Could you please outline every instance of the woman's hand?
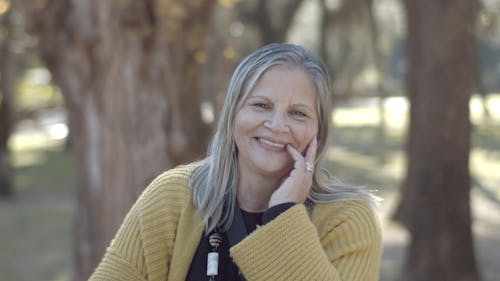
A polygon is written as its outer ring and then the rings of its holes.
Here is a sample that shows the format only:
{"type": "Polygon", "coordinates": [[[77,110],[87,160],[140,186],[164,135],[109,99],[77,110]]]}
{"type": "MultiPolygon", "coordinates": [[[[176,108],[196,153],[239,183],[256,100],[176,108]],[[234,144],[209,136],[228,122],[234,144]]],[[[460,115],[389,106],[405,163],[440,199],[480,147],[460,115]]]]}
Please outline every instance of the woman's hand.
{"type": "Polygon", "coordinates": [[[312,184],[312,179],[317,147],[317,140],[315,136],[309,144],[305,156],[304,156],[298,151],[290,145],[287,145],[287,150],[294,161],[294,166],[289,175],[284,180],[280,186],[274,191],[270,198],[268,207],[270,208],[277,205],[288,202],[301,203],[305,202],[309,194],[312,184]]]}

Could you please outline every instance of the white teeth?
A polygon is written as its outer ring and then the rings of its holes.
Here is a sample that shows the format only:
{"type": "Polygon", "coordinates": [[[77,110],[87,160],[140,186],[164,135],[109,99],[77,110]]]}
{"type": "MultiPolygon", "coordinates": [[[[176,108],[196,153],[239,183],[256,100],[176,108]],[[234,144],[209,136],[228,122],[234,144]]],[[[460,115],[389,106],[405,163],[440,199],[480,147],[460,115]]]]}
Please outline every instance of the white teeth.
{"type": "Polygon", "coordinates": [[[260,138],[259,137],[259,141],[267,145],[268,145],[279,148],[284,148],[285,146],[285,144],[281,144],[272,142],[271,141],[260,138]]]}

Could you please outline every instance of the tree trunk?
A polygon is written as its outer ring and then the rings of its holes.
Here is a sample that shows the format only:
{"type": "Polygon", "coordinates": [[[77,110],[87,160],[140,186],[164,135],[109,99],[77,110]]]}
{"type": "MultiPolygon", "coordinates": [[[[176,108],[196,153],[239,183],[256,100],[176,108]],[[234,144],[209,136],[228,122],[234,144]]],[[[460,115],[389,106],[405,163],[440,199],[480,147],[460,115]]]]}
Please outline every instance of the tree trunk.
{"type": "MultiPolygon", "coordinates": [[[[329,61],[328,46],[328,30],[330,23],[330,17],[327,5],[327,0],[319,0],[320,13],[319,36],[318,43],[319,47],[318,52],[323,61],[327,62],[327,65],[329,65],[330,59],[329,61]]],[[[333,78],[335,74],[330,69],[330,74],[333,78]]]]}
{"type": "Polygon", "coordinates": [[[15,91],[15,84],[17,69],[16,53],[12,50],[14,42],[16,38],[14,38],[17,33],[13,23],[13,13],[16,13],[17,7],[11,6],[10,10],[2,16],[2,23],[3,27],[6,31],[6,35],[2,43],[0,50],[0,70],[1,74],[0,87],[1,92],[0,95],[0,197],[11,197],[13,194],[13,181],[12,168],[10,162],[10,151],[8,147],[8,141],[12,132],[13,122],[13,115],[15,91]]]}
{"type": "Polygon", "coordinates": [[[285,41],[288,29],[293,21],[294,15],[304,0],[287,0],[282,7],[280,7],[279,12],[275,11],[270,7],[271,1],[262,0],[258,0],[258,7],[255,14],[255,22],[257,25],[262,41],[264,45],[272,43],[281,43],[285,41]],[[278,15],[281,16],[278,22],[272,20],[272,18],[276,18],[278,15]]]}
{"type": "Polygon", "coordinates": [[[475,82],[473,72],[475,61],[474,50],[475,46],[474,25],[476,1],[414,0],[405,0],[408,23],[408,86],[410,102],[410,123],[408,145],[408,168],[400,211],[411,236],[408,257],[402,276],[402,280],[424,280],[428,281],[441,280],[479,280],[473,249],[469,200],[470,183],[468,163],[470,144],[469,98],[475,82]]]}
{"type": "Polygon", "coordinates": [[[384,140],[385,138],[387,127],[385,117],[386,113],[385,108],[385,101],[387,97],[387,93],[385,87],[385,79],[386,79],[384,62],[383,55],[380,44],[380,34],[378,24],[375,16],[374,5],[374,0],[366,0],[364,2],[367,16],[368,20],[369,30],[371,45],[370,45],[373,58],[373,63],[375,70],[377,74],[377,83],[376,88],[378,99],[379,122],[378,135],[379,139],[384,140]]]}
{"type": "Polygon", "coordinates": [[[205,26],[213,1],[125,1],[86,1],[52,0],[31,2],[30,10],[35,32],[39,38],[41,54],[63,93],[68,111],[72,148],[76,155],[79,179],[78,206],[75,224],[75,268],[72,280],[86,280],[93,271],[128,210],[146,185],[162,171],[180,163],[192,160],[205,150],[210,129],[200,120],[199,66],[203,61],[203,38],[205,26]]]}
{"type": "Polygon", "coordinates": [[[238,12],[243,20],[247,22],[255,25],[259,33],[262,45],[266,45],[272,43],[283,43],[286,39],[287,33],[293,21],[295,14],[302,4],[304,0],[271,1],[261,0],[256,0],[256,6],[248,5],[250,6],[240,5],[238,12]]]}

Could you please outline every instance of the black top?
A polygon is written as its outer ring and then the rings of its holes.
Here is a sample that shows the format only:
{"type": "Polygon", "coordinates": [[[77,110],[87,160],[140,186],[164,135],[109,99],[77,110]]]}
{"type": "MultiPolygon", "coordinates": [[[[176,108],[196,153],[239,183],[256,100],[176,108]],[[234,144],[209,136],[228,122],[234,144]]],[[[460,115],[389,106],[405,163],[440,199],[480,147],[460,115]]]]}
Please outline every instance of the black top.
{"type": "MultiPolygon", "coordinates": [[[[241,281],[238,268],[229,255],[230,244],[226,233],[222,233],[222,242],[218,251],[219,255],[218,268],[219,275],[215,277],[215,280],[220,281],[241,281]]],[[[209,278],[206,274],[207,266],[207,256],[211,249],[208,241],[209,235],[203,235],[201,239],[190,266],[186,281],[200,281],[209,280],[209,278]]],[[[248,234],[256,229],[258,225],[262,225],[272,220],[294,205],[294,203],[284,203],[273,207],[262,213],[252,213],[241,210],[242,217],[248,234]]]]}

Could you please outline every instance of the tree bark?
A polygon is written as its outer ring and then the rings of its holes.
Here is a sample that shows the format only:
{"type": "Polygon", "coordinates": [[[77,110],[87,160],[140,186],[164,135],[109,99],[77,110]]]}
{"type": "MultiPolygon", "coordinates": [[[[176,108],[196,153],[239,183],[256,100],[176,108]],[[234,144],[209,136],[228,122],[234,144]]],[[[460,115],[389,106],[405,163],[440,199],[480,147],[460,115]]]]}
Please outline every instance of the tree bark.
{"type": "Polygon", "coordinates": [[[13,14],[18,7],[11,6],[8,12],[2,16],[2,23],[3,27],[7,32],[0,48],[0,70],[1,74],[0,87],[1,91],[0,100],[0,197],[8,198],[12,196],[14,192],[13,187],[13,170],[10,163],[10,151],[8,147],[8,141],[11,135],[13,126],[13,117],[15,90],[15,83],[17,71],[17,56],[13,50],[13,45],[16,38],[14,38],[17,33],[13,23],[13,14]]]}
{"type": "Polygon", "coordinates": [[[368,10],[372,0],[357,0],[341,1],[336,8],[327,7],[328,1],[321,0],[319,5],[322,11],[322,16],[320,31],[320,55],[327,60],[333,80],[333,91],[336,96],[335,100],[348,99],[356,95],[357,91],[354,86],[356,78],[359,74],[366,66],[366,61],[370,59],[366,54],[373,52],[371,36],[373,35],[370,19],[371,11],[368,10]]]}
{"type": "Polygon", "coordinates": [[[371,45],[370,45],[373,58],[373,63],[377,76],[376,90],[378,98],[378,108],[380,121],[379,122],[378,134],[380,139],[385,139],[386,125],[385,114],[386,116],[385,105],[385,101],[387,97],[387,93],[385,87],[385,79],[386,79],[383,55],[380,45],[380,34],[378,24],[375,16],[374,5],[374,0],[365,0],[364,2],[367,16],[368,20],[369,30],[371,45]]]}
{"type": "Polygon", "coordinates": [[[262,0],[256,0],[256,7],[247,7],[241,4],[238,11],[242,19],[256,26],[263,45],[266,45],[272,43],[283,43],[286,39],[287,34],[296,13],[302,4],[303,0],[289,0],[277,2],[262,0]]]}
{"type": "Polygon", "coordinates": [[[470,143],[469,98],[475,82],[473,72],[475,61],[474,51],[475,45],[474,26],[476,6],[476,1],[416,0],[405,0],[408,25],[408,87],[410,103],[410,121],[408,143],[408,167],[399,214],[411,234],[408,257],[402,276],[402,280],[459,280],[479,280],[473,248],[469,200],[470,195],[469,160],[470,143]]]}
{"type": "Polygon", "coordinates": [[[76,155],[79,179],[77,215],[75,221],[75,266],[72,280],[87,280],[102,257],[107,246],[131,205],[149,182],[162,171],[200,156],[206,147],[210,128],[202,122],[200,112],[199,69],[204,57],[203,37],[206,23],[213,1],[209,0],[193,1],[104,1],[38,0],[29,5],[33,29],[39,40],[41,55],[63,93],[68,111],[72,148],[76,155]]]}

